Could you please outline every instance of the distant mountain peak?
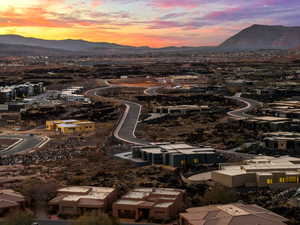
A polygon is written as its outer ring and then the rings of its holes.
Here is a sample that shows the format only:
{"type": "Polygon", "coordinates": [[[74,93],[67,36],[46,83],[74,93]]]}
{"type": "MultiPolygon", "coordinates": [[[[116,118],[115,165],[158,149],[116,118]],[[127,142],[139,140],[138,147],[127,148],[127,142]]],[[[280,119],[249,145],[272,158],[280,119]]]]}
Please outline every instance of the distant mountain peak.
{"type": "Polygon", "coordinates": [[[253,25],[241,31],[235,35],[230,38],[220,45],[220,48],[224,49],[233,50],[247,50],[270,49],[290,49],[300,45],[300,27],[290,27],[279,25],[267,25],[253,24],[253,25]]]}

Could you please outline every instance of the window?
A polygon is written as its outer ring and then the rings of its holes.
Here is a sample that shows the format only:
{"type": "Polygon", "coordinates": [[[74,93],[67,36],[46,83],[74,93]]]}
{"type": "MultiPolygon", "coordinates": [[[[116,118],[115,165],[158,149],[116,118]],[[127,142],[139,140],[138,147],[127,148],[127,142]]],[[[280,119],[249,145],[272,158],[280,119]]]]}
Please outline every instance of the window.
{"type": "Polygon", "coordinates": [[[185,160],[181,160],[181,165],[185,165],[185,160]]]}
{"type": "Polygon", "coordinates": [[[199,159],[193,159],[193,162],[194,164],[198,164],[199,163],[199,159]]]}
{"type": "Polygon", "coordinates": [[[298,183],[299,181],[299,177],[295,176],[290,176],[292,177],[287,177],[286,180],[286,182],[291,183],[298,183]]]}
{"type": "Polygon", "coordinates": [[[291,176],[289,177],[280,177],[279,182],[282,183],[299,183],[299,177],[297,176],[291,176]]]}
{"type": "Polygon", "coordinates": [[[267,184],[273,184],[273,179],[272,178],[268,178],[267,180],[267,184]]]}

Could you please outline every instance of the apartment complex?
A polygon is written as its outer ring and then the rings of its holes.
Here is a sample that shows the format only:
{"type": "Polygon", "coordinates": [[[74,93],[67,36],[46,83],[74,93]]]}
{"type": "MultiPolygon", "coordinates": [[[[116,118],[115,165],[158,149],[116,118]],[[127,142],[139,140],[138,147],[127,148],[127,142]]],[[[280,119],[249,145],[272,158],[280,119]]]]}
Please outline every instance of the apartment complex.
{"type": "Polygon", "coordinates": [[[45,90],[43,83],[35,83],[35,84],[27,82],[28,83],[26,83],[19,85],[6,86],[0,87],[0,103],[3,103],[14,100],[17,98],[23,98],[40,94],[44,92],[45,90]]]}
{"type": "Polygon", "coordinates": [[[161,188],[137,188],[123,196],[122,198],[113,204],[113,216],[118,217],[122,219],[129,219],[137,221],[144,220],[167,220],[175,218],[181,210],[183,210],[185,198],[185,191],[179,189],[161,188]]]}
{"type": "Polygon", "coordinates": [[[80,93],[85,89],[82,87],[74,87],[76,86],[66,89],[62,90],[61,94],[60,95],[61,98],[68,102],[89,102],[90,100],[83,95],[78,94],[80,93]]]}
{"type": "Polygon", "coordinates": [[[58,195],[48,203],[49,206],[52,211],[58,212],[59,215],[77,216],[89,212],[94,212],[98,213],[106,211],[112,207],[112,202],[116,201],[117,195],[117,191],[113,188],[100,187],[80,186],[72,186],[64,188],[58,190],[58,195]]]}
{"type": "Polygon", "coordinates": [[[286,225],[287,219],[276,214],[270,211],[260,207],[256,205],[249,205],[234,203],[236,204],[220,205],[212,205],[187,209],[185,213],[180,213],[180,225],[238,225],[236,224],[243,225],[286,225]]]}
{"type": "Polygon", "coordinates": [[[6,190],[0,190],[0,216],[2,216],[8,213],[12,212],[16,210],[24,207],[25,199],[23,195],[21,195],[21,194],[9,189],[4,189],[6,190]]]}
{"type": "Polygon", "coordinates": [[[71,120],[56,120],[54,121],[46,121],[46,129],[50,131],[55,131],[59,132],[63,134],[67,134],[82,133],[95,131],[96,127],[96,123],[94,122],[89,121],[71,120]]]}
{"type": "Polygon", "coordinates": [[[246,161],[240,164],[228,164],[220,165],[220,169],[212,172],[212,180],[221,184],[228,187],[259,187],[284,188],[295,187],[299,186],[300,168],[300,159],[292,157],[286,156],[276,158],[268,156],[259,156],[252,159],[246,161]]]}
{"type": "Polygon", "coordinates": [[[166,165],[174,167],[189,167],[206,164],[213,164],[218,161],[218,157],[214,148],[204,146],[200,147],[194,147],[190,145],[182,143],[164,143],[154,143],[148,146],[132,146],[132,158],[140,159],[152,165],[158,164],[162,165],[166,165]]]}

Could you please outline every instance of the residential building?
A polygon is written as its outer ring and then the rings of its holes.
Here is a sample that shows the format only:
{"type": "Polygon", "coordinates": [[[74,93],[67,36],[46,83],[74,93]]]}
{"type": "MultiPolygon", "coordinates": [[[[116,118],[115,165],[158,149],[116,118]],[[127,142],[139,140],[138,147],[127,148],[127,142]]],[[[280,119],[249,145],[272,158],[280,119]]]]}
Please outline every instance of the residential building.
{"type": "Polygon", "coordinates": [[[270,116],[261,116],[259,117],[253,117],[239,120],[240,126],[245,127],[243,128],[251,129],[267,131],[290,130],[291,120],[287,118],[283,118],[270,116]]]}
{"type": "Polygon", "coordinates": [[[225,186],[230,187],[259,187],[282,188],[297,187],[300,185],[299,181],[300,173],[300,159],[292,157],[286,156],[278,157],[262,156],[258,156],[250,160],[247,160],[241,163],[229,164],[220,164],[220,169],[212,172],[212,180],[225,186]]]}
{"type": "Polygon", "coordinates": [[[73,216],[78,216],[88,212],[92,212],[99,213],[104,212],[112,208],[112,203],[116,200],[117,196],[117,191],[113,188],[102,187],[80,186],[72,186],[64,188],[58,190],[57,196],[48,203],[50,210],[56,212],[60,215],[73,216]]]}
{"type": "Polygon", "coordinates": [[[267,133],[263,134],[264,139],[263,137],[264,146],[268,149],[278,153],[284,153],[299,154],[300,152],[300,133],[290,132],[273,132],[271,133],[267,133]]]}
{"type": "Polygon", "coordinates": [[[248,205],[237,203],[232,204],[224,205],[212,205],[187,209],[185,213],[180,213],[180,225],[238,225],[236,224],[245,225],[286,225],[287,219],[281,216],[270,211],[260,207],[256,205],[248,205]]]}
{"type": "Polygon", "coordinates": [[[51,131],[55,131],[59,132],[63,134],[67,134],[82,133],[91,132],[96,130],[96,123],[94,122],[89,121],[71,120],[56,120],[54,121],[46,121],[46,129],[51,131]]]}
{"type": "Polygon", "coordinates": [[[137,188],[123,196],[122,198],[113,204],[113,216],[117,217],[121,219],[129,219],[137,221],[144,220],[169,220],[177,217],[178,213],[184,209],[185,190],[165,188],[137,188]]]}
{"type": "Polygon", "coordinates": [[[134,158],[141,159],[151,165],[159,164],[160,165],[166,165],[174,167],[181,167],[181,168],[207,164],[213,164],[218,162],[218,157],[216,153],[215,149],[205,146],[198,147],[194,147],[190,145],[182,143],[153,143],[152,145],[146,146],[132,146],[132,157],[134,158]]]}
{"type": "Polygon", "coordinates": [[[176,115],[183,115],[188,113],[197,112],[206,112],[210,110],[210,107],[208,106],[189,105],[178,105],[176,106],[159,106],[154,108],[153,111],[155,113],[165,114],[176,115]]]}
{"type": "Polygon", "coordinates": [[[4,190],[0,190],[0,216],[3,216],[8,213],[15,211],[15,210],[23,208],[25,203],[25,199],[24,196],[10,189],[6,189],[4,190]]]}
{"type": "Polygon", "coordinates": [[[46,90],[45,89],[42,82],[33,84],[28,82],[23,84],[17,85],[8,86],[0,87],[0,103],[3,103],[11,101],[16,99],[17,98],[23,98],[31,96],[34,96],[42,93],[46,90]]]}
{"type": "Polygon", "coordinates": [[[68,102],[90,102],[90,99],[85,97],[84,95],[80,95],[79,93],[80,93],[85,89],[82,87],[70,87],[70,88],[62,90],[61,94],[60,95],[61,98],[68,102]]]}

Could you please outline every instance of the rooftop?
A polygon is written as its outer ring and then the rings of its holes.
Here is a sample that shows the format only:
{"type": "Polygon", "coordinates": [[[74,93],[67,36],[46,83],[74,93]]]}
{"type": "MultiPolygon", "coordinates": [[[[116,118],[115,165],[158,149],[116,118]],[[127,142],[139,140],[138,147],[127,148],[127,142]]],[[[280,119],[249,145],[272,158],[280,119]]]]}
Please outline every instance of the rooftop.
{"type": "Polygon", "coordinates": [[[284,225],[288,220],[270,211],[260,207],[256,205],[247,205],[235,203],[236,204],[220,205],[213,205],[201,207],[187,209],[187,212],[181,214],[181,217],[188,221],[191,225],[234,225],[238,224],[249,225],[284,225]]]}
{"type": "Polygon", "coordinates": [[[170,154],[213,154],[215,153],[215,149],[208,146],[196,147],[183,143],[152,143],[152,145],[146,146],[140,146],[140,149],[144,152],[155,154],[160,154],[164,152],[168,152],[170,154]]]}
{"type": "Polygon", "coordinates": [[[255,120],[264,121],[286,121],[290,119],[286,118],[274,117],[270,116],[264,116],[260,117],[256,117],[252,118],[255,120]]]}
{"type": "Polygon", "coordinates": [[[81,199],[98,200],[103,200],[111,194],[116,189],[112,188],[100,187],[80,186],[70,186],[72,187],[68,187],[57,190],[59,194],[64,195],[60,200],[66,201],[77,202],[81,200],[81,199]]]}
{"type": "Polygon", "coordinates": [[[296,172],[300,171],[300,159],[292,157],[286,156],[281,157],[277,158],[273,157],[258,156],[253,159],[249,160],[247,160],[239,165],[233,164],[228,164],[220,167],[222,169],[217,171],[218,173],[225,174],[233,176],[243,174],[250,172],[264,173],[273,172],[282,172],[287,173],[296,172]]]}
{"type": "Polygon", "coordinates": [[[122,197],[123,198],[115,203],[115,204],[120,205],[142,205],[140,204],[162,208],[167,208],[172,205],[173,205],[176,200],[184,191],[179,189],[163,188],[136,188],[122,197]]]}

